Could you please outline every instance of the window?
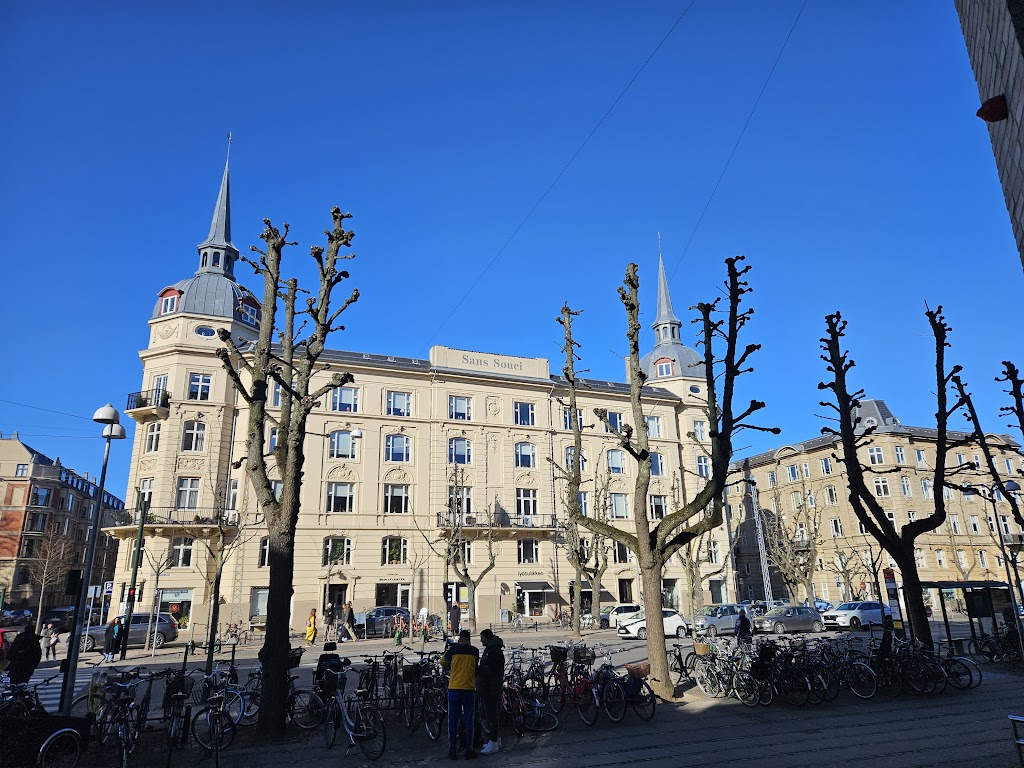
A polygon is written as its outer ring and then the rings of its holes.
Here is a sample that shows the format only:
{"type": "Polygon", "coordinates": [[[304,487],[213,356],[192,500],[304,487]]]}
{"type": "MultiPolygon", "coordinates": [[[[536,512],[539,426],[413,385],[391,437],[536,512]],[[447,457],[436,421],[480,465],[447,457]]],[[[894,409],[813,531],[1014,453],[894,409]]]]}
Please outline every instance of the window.
{"type": "Polygon", "coordinates": [[[969,527],[972,533],[980,533],[980,528],[979,519],[977,515],[969,515],[969,527]]]}
{"type": "MultiPolygon", "coordinates": [[[[575,450],[575,446],[567,446],[565,449],[565,466],[567,470],[572,470],[575,450]]],[[[581,451],[580,466],[581,472],[585,472],[587,467],[586,453],[581,451]]]]}
{"type": "Polygon", "coordinates": [[[628,519],[628,498],[627,494],[619,493],[609,493],[610,515],[611,519],[628,519]]]}
{"type": "Polygon", "coordinates": [[[462,544],[461,554],[463,563],[468,564],[472,564],[472,542],[468,541],[464,541],[462,544]]]}
{"type": "Polygon", "coordinates": [[[532,526],[534,523],[533,517],[537,514],[538,508],[538,489],[516,488],[516,508],[517,518],[521,525],[528,526],[532,526]]]}
{"type": "Polygon", "coordinates": [[[797,511],[801,509],[803,502],[803,497],[802,492],[798,491],[791,492],[791,506],[792,510],[797,511]]]}
{"type": "Polygon", "coordinates": [[[472,401],[470,397],[456,396],[449,396],[449,419],[456,420],[471,420],[471,407],[472,401]]]}
{"type": "Polygon", "coordinates": [[[842,524],[841,520],[837,518],[832,518],[830,521],[830,530],[832,538],[837,538],[842,537],[843,533],[842,524]]]}
{"type": "Polygon", "coordinates": [[[820,460],[820,462],[822,475],[826,476],[833,474],[833,469],[832,465],[831,458],[824,458],[820,460]]]}
{"type": "Polygon", "coordinates": [[[1006,473],[1012,475],[1014,471],[1013,469],[1012,460],[1009,458],[1004,459],[1005,465],[1006,473]]]}
{"type": "Polygon", "coordinates": [[[269,537],[262,537],[260,540],[258,554],[258,560],[257,567],[261,568],[268,567],[269,561],[269,537]]]}
{"type": "Polygon", "coordinates": [[[869,461],[871,465],[879,465],[884,463],[884,458],[883,449],[880,447],[870,447],[868,450],[869,461]]]}
{"type": "Polygon", "coordinates": [[[580,491],[578,494],[578,500],[581,514],[585,517],[588,516],[588,492],[584,491],[580,491]]]}
{"type": "Polygon", "coordinates": [[[796,481],[798,478],[798,470],[796,465],[789,465],[787,468],[787,476],[790,481],[796,481]]]}
{"type": "Polygon", "coordinates": [[[667,377],[672,376],[673,370],[673,364],[671,361],[657,362],[657,377],[667,377]]]}
{"type": "Polygon", "coordinates": [[[936,564],[938,568],[946,568],[946,559],[944,550],[939,549],[935,553],[936,564]]]}
{"type": "Polygon", "coordinates": [[[278,447],[278,443],[279,429],[275,427],[271,427],[269,431],[268,442],[268,450],[274,451],[278,447]]]}
{"type": "Polygon", "coordinates": [[[958,466],[962,466],[965,462],[965,455],[958,453],[955,455],[955,459],[958,466]]]}
{"type": "Polygon", "coordinates": [[[455,515],[456,521],[464,524],[466,516],[472,514],[472,488],[465,486],[448,486],[448,492],[449,508],[455,515]]]}
{"type": "Polygon", "coordinates": [[[271,489],[274,496],[275,500],[280,501],[283,491],[283,482],[279,480],[271,480],[271,489]]]}
{"type": "Polygon", "coordinates": [[[244,303],[239,305],[240,318],[242,322],[253,327],[257,327],[258,326],[261,313],[260,309],[247,303],[244,303]]]}
{"type": "Polygon", "coordinates": [[[358,389],[350,387],[337,387],[332,390],[331,410],[338,412],[350,412],[354,413],[358,412],[358,389]]]}
{"type": "Polygon", "coordinates": [[[15,476],[18,477],[26,477],[28,474],[28,464],[17,464],[15,476]]]}
{"type": "Polygon", "coordinates": [[[932,499],[932,482],[926,479],[922,479],[921,482],[922,497],[925,499],[932,499]]]}
{"type": "Polygon", "coordinates": [[[990,533],[995,533],[996,529],[994,518],[990,515],[988,515],[987,520],[988,528],[990,533]]]}
{"type": "MultiPolygon", "coordinates": [[[[571,409],[567,408],[563,408],[563,421],[564,429],[569,430],[573,429],[571,424],[572,418],[571,409]]],[[[582,428],[584,423],[583,418],[583,409],[577,409],[577,418],[579,426],[582,428]]]]}
{"type": "Polygon", "coordinates": [[[388,565],[403,564],[407,563],[408,549],[407,539],[398,537],[387,537],[382,540],[382,556],[381,565],[388,565]]]}
{"type": "Polygon", "coordinates": [[[656,416],[646,416],[645,421],[647,426],[649,437],[653,437],[656,438],[661,437],[660,417],[656,416]]]}
{"type": "Polygon", "coordinates": [[[193,478],[183,477],[178,479],[177,488],[177,495],[176,506],[180,509],[197,509],[198,507],[200,478],[193,478]]]}
{"type": "Polygon", "coordinates": [[[876,497],[888,497],[891,495],[887,478],[883,477],[874,478],[874,486],[876,497]]]}
{"type": "Polygon", "coordinates": [[[409,512],[410,500],[409,486],[396,484],[384,484],[384,512],[387,514],[403,514],[409,512]]]}
{"type": "Polygon", "coordinates": [[[812,509],[816,507],[816,502],[815,497],[813,491],[808,491],[807,496],[807,503],[808,507],[812,509]]]}
{"type": "Polygon", "coordinates": [[[190,451],[199,452],[204,450],[205,446],[206,423],[198,421],[185,421],[184,424],[182,444],[182,451],[190,451]]]}
{"type": "Polygon", "coordinates": [[[700,420],[695,420],[693,423],[693,435],[696,440],[701,441],[706,441],[706,426],[704,421],[700,420]]]}
{"type": "Polygon", "coordinates": [[[451,464],[465,465],[471,463],[471,441],[466,438],[459,437],[449,439],[448,444],[448,462],[451,464]]]}
{"type": "Polygon", "coordinates": [[[238,479],[231,479],[229,483],[228,501],[227,508],[229,510],[237,510],[238,486],[238,479]]]}
{"type": "Polygon", "coordinates": [[[794,531],[796,541],[807,541],[807,532],[806,523],[801,521],[796,523],[795,529],[794,531]]]}
{"type": "Polygon", "coordinates": [[[653,452],[650,454],[651,458],[651,472],[652,476],[664,476],[664,462],[663,455],[659,453],[653,452]]]}
{"type": "Polygon", "coordinates": [[[605,432],[620,431],[622,425],[623,417],[622,413],[609,411],[607,415],[608,422],[605,426],[605,432]]]}
{"type": "Polygon", "coordinates": [[[356,459],[357,455],[356,450],[356,441],[352,436],[351,432],[346,430],[339,430],[330,432],[329,439],[329,459],[356,459]]]}
{"type": "Polygon", "coordinates": [[[534,404],[522,402],[513,402],[514,422],[516,425],[527,426],[533,426],[535,423],[535,409],[534,404]]]}
{"type": "Polygon", "coordinates": [[[978,564],[983,568],[988,568],[988,564],[987,555],[984,550],[978,550],[977,552],[978,564]]]}
{"type": "Polygon", "coordinates": [[[696,460],[697,471],[697,475],[702,478],[710,478],[711,474],[710,467],[710,458],[706,456],[698,456],[696,460]]]}
{"type": "Polygon", "coordinates": [[[623,543],[616,542],[613,551],[613,561],[617,564],[624,564],[632,561],[631,553],[627,547],[623,543]]]}
{"type": "Polygon", "coordinates": [[[352,542],[350,538],[344,537],[328,537],[324,539],[323,546],[322,566],[325,567],[332,564],[342,565],[346,566],[351,565],[352,551],[352,542]]]}
{"type": "Polygon", "coordinates": [[[163,315],[172,313],[177,309],[178,294],[173,294],[162,297],[161,306],[160,314],[163,315]]]}
{"type": "Polygon", "coordinates": [[[48,515],[44,513],[33,513],[29,514],[27,530],[31,532],[44,532],[46,528],[48,519],[48,515]]]}
{"type": "Polygon", "coordinates": [[[148,453],[157,451],[159,447],[161,424],[158,422],[153,422],[147,425],[144,451],[148,453]]]}
{"type": "Polygon", "coordinates": [[[949,521],[950,529],[953,534],[961,534],[961,529],[960,520],[958,515],[949,515],[949,521]]]}
{"type": "Polygon", "coordinates": [[[810,474],[809,463],[805,463],[807,462],[801,464],[802,474],[804,478],[810,478],[810,474]]]}
{"type": "Polygon", "coordinates": [[[529,443],[517,443],[514,447],[514,459],[515,467],[520,468],[531,468],[536,466],[536,458],[535,447],[529,443]]]}
{"type": "Polygon", "coordinates": [[[962,568],[967,568],[967,560],[965,552],[962,550],[956,550],[956,557],[958,565],[962,568]]]}
{"type": "Polygon", "coordinates": [[[1011,531],[1009,520],[1009,517],[1006,515],[999,515],[1000,527],[1004,535],[1010,535],[1011,531]]]}
{"type": "Polygon", "coordinates": [[[612,474],[625,474],[625,455],[623,451],[614,449],[607,451],[606,458],[608,470],[612,474]]]}
{"type": "Polygon", "coordinates": [[[385,460],[393,462],[406,462],[410,461],[411,453],[411,439],[404,435],[398,434],[386,435],[385,444],[385,460]]]}
{"type": "Polygon", "coordinates": [[[719,564],[719,551],[718,542],[712,539],[708,541],[707,548],[707,560],[709,564],[719,564]]]}
{"type": "Polygon", "coordinates": [[[326,499],[326,513],[349,513],[354,512],[354,483],[345,483],[327,482],[326,499]]]}
{"type": "Polygon", "coordinates": [[[897,446],[894,448],[895,454],[895,463],[901,465],[905,463],[904,448],[901,446],[897,446]]]}
{"type": "Polygon", "coordinates": [[[775,471],[768,471],[768,487],[773,488],[777,487],[777,479],[775,471]]]}
{"type": "Polygon", "coordinates": [[[830,485],[825,487],[824,491],[825,497],[826,506],[836,506],[838,503],[838,497],[836,488],[830,485]]]}
{"type": "Polygon", "coordinates": [[[663,495],[652,495],[648,497],[650,516],[652,520],[660,520],[665,517],[667,510],[667,497],[663,495]]]}
{"type": "Polygon", "coordinates": [[[281,407],[281,396],[282,388],[280,382],[275,380],[273,383],[271,399],[271,405],[274,407],[281,407]]]}
{"type": "Polygon", "coordinates": [[[904,497],[910,497],[912,496],[910,480],[907,476],[901,476],[901,485],[902,493],[904,497]]]}
{"type": "Polygon", "coordinates": [[[179,537],[173,539],[172,544],[170,558],[170,567],[190,567],[192,558],[194,540],[191,538],[179,537]]]}
{"type": "Polygon", "coordinates": [[[210,399],[210,395],[212,380],[212,376],[209,374],[189,373],[189,381],[188,400],[206,401],[210,399]]]}
{"type": "Polygon", "coordinates": [[[927,465],[925,451],[920,449],[915,449],[916,461],[918,468],[927,468],[927,465]]]}
{"type": "Polygon", "coordinates": [[[619,603],[633,603],[633,579],[620,579],[618,581],[618,587],[619,603]]]}
{"type": "Polygon", "coordinates": [[[540,548],[537,540],[531,538],[519,539],[518,546],[518,564],[535,564],[540,562],[539,550],[540,548]]]}
{"type": "Polygon", "coordinates": [[[33,487],[30,499],[30,505],[33,506],[49,507],[52,505],[53,493],[52,489],[37,487],[33,487]]]}
{"type": "Polygon", "coordinates": [[[151,506],[152,500],[154,478],[142,478],[139,482],[140,502],[147,508],[151,506]]]}
{"type": "Polygon", "coordinates": [[[909,522],[913,522],[916,518],[916,514],[914,510],[910,510],[907,512],[908,520],[909,522]]]}
{"type": "Polygon", "coordinates": [[[386,411],[389,416],[407,417],[411,415],[411,401],[412,397],[411,393],[394,391],[388,391],[386,398],[386,411]]]}

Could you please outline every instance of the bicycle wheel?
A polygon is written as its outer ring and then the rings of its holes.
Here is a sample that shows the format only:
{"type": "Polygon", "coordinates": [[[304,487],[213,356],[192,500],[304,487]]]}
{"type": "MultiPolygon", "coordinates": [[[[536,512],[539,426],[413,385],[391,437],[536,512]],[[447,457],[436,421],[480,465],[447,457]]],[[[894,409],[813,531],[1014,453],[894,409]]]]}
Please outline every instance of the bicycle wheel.
{"type": "Polygon", "coordinates": [[[738,700],[745,705],[749,707],[756,707],[760,697],[760,693],[758,685],[750,673],[743,670],[739,670],[734,674],[733,681],[733,689],[738,700]]]}
{"type": "Polygon", "coordinates": [[[561,677],[553,674],[549,677],[548,684],[548,688],[547,705],[555,714],[559,714],[564,708],[568,698],[568,690],[561,677]]]}
{"type": "Polygon", "coordinates": [[[654,717],[656,708],[656,697],[652,689],[646,680],[641,680],[638,691],[634,696],[630,697],[630,702],[634,710],[638,717],[645,721],[649,721],[654,717]]]}
{"type": "Polygon", "coordinates": [[[962,660],[955,658],[948,658],[943,661],[943,671],[947,679],[949,685],[960,690],[964,690],[971,687],[973,676],[970,668],[962,660]]]}
{"type": "Polygon", "coordinates": [[[233,741],[235,728],[227,717],[216,710],[206,707],[197,712],[192,719],[191,728],[192,737],[201,747],[210,752],[218,751],[228,748],[233,741]]]}
{"type": "Polygon", "coordinates": [[[879,688],[876,676],[869,666],[860,662],[856,662],[846,667],[844,682],[857,697],[865,700],[873,697],[879,688]]]}
{"type": "Polygon", "coordinates": [[[559,724],[559,720],[557,716],[550,712],[546,711],[544,707],[536,702],[531,703],[527,702],[523,715],[524,729],[536,732],[546,732],[555,730],[559,724]]]}
{"type": "Polygon", "coordinates": [[[885,695],[893,698],[901,695],[903,688],[903,681],[899,670],[895,663],[891,661],[887,661],[881,663],[875,671],[878,682],[879,690],[885,695]]]}
{"type": "Polygon", "coordinates": [[[132,754],[136,750],[143,725],[140,711],[133,703],[125,710],[124,717],[124,721],[125,729],[124,736],[126,740],[127,754],[132,754]]]}
{"type": "Polygon", "coordinates": [[[316,694],[308,690],[297,690],[288,698],[288,712],[291,719],[297,726],[303,729],[313,729],[319,726],[323,720],[324,707],[323,703],[316,694]]]}
{"type": "Polygon", "coordinates": [[[336,741],[338,730],[339,711],[336,698],[332,698],[327,702],[323,725],[323,729],[325,744],[326,748],[331,749],[336,741]]]}
{"type": "Polygon", "coordinates": [[[245,714],[247,707],[244,697],[241,692],[241,689],[229,689],[224,692],[224,698],[222,710],[234,725],[238,725],[245,714]]]}
{"type": "Polygon", "coordinates": [[[601,704],[609,720],[614,723],[619,723],[624,719],[626,711],[626,690],[622,683],[616,679],[610,679],[605,681],[601,694],[601,704]]]}
{"type": "Polygon", "coordinates": [[[64,728],[50,735],[43,744],[38,753],[37,764],[38,768],[74,768],[78,761],[81,751],[81,738],[77,732],[72,729],[64,728]]]}
{"type": "Polygon", "coordinates": [[[715,668],[709,663],[704,663],[697,666],[694,671],[695,680],[698,687],[704,694],[710,697],[717,697],[721,695],[722,691],[722,685],[715,668]]]}
{"type": "Polygon", "coordinates": [[[968,654],[973,661],[980,664],[985,663],[991,663],[994,659],[996,655],[996,649],[990,640],[986,638],[977,639],[973,638],[967,643],[967,650],[968,654]]]}
{"type": "Polygon", "coordinates": [[[424,727],[431,741],[438,741],[441,735],[446,717],[446,699],[444,691],[440,689],[432,689],[424,699],[424,727]]]}
{"type": "Polygon", "coordinates": [[[759,695],[758,703],[762,706],[769,706],[773,702],[775,689],[771,682],[769,680],[762,678],[754,678],[758,685],[759,695]]]}
{"type": "Polygon", "coordinates": [[[593,726],[597,721],[599,713],[599,703],[597,697],[597,691],[593,683],[588,680],[586,681],[581,681],[574,693],[577,711],[582,721],[589,726],[593,726]]]}
{"type": "Polygon", "coordinates": [[[972,688],[976,687],[982,683],[982,672],[979,666],[970,659],[960,656],[955,659],[965,666],[971,672],[971,681],[969,687],[972,688]]]}
{"type": "Polygon", "coordinates": [[[28,717],[29,713],[29,708],[26,703],[18,699],[14,699],[0,703],[0,717],[28,717]]]}
{"type": "Polygon", "coordinates": [[[523,697],[528,705],[535,701],[540,702],[541,705],[545,704],[549,695],[548,686],[544,679],[543,675],[539,673],[534,673],[523,679],[522,683],[523,697]]]}
{"type": "Polygon", "coordinates": [[[826,683],[822,676],[813,670],[806,670],[804,673],[809,681],[810,687],[810,694],[808,698],[808,702],[816,705],[824,702],[826,695],[826,683]]]}
{"type": "Polygon", "coordinates": [[[793,669],[785,669],[780,675],[778,683],[778,690],[791,706],[802,706],[807,703],[810,696],[810,682],[801,671],[793,669]]]}
{"type": "Polygon", "coordinates": [[[73,717],[91,718],[92,723],[90,733],[94,737],[99,734],[99,719],[106,702],[105,696],[97,692],[88,692],[75,698],[72,702],[70,713],[73,717]]]}
{"type": "Polygon", "coordinates": [[[245,690],[243,694],[244,706],[244,710],[238,722],[239,726],[249,726],[255,724],[258,720],[261,703],[261,692],[257,689],[253,690],[245,690]]]}
{"type": "Polygon", "coordinates": [[[382,756],[386,748],[386,735],[384,719],[377,709],[369,705],[357,705],[353,708],[354,738],[364,756],[369,760],[377,760],[382,756]]]}
{"type": "Polygon", "coordinates": [[[829,667],[820,667],[819,673],[825,683],[824,698],[824,702],[832,702],[837,698],[840,692],[841,682],[839,675],[829,667]]]}

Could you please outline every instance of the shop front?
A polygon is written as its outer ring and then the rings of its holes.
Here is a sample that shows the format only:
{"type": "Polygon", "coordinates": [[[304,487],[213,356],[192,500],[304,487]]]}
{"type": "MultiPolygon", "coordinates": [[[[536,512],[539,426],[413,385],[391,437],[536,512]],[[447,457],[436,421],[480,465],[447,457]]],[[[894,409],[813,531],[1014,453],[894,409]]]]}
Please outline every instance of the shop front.
{"type": "Polygon", "coordinates": [[[551,584],[546,581],[516,581],[516,612],[527,616],[536,618],[545,616],[545,609],[548,603],[555,597],[551,584]]]}
{"type": "Polygon", "coordinates": [[[159,589],[159,613],[169,613],[177,622],[180,630],[189,629],[193,600],[193,589],[159,589]]]}

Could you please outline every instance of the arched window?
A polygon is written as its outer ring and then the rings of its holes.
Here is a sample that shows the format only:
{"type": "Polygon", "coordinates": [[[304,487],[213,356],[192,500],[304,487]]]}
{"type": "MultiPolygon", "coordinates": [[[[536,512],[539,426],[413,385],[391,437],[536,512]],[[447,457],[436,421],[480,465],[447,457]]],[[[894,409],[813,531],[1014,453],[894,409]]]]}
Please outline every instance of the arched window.
{"type": "Polygon", "coordinates": [[[386,435],[385,448],[385,460],[395,462],[407,462],[411,460],[411,441],[409,437],[399,434],[386,435]]]}
{"type": "Polygon", "coordinates": [[[536,454],[535,447],[529,443],[517,443],[515,446],[515,467],[520,468],[530,468],[536,466],[536,454]]]}
{"type": "MultiPolygon", "coordinates": [[[[575,450],[575,446],[567,446],[565,449],[565,467],[567,471],[572,471],[575,450]]],[[[581,472],[586,472],[587,466],[587,461],[585,452],[581,451],[580,466],[581,472]]]]}
{"type": "Polygon", "coordinates": [[[329,458],[334,459],[356,459],[356,442],[350,431],[337,430],[330,433],[329,440],[329,458]]]}
{"type": "Polygon", "coordinates": [[[471,463],[471,441],[465,438],[460,437],[449,439],[448,448],[448,462],[451,464],[458,464],[462,465],[471,463]]]}
{"type": "Polygon", "coordinates": [[[183,451],[188,451],[199,452],[205,450],[205,442],[206,424],[202,421],[184,421],[182,448],[183,451]]]}
{"type": "Polygon", "coordinates": [[[663,455],[656,452],[651,452],[651,476],[664,476],[664,462],[663,455]]]}

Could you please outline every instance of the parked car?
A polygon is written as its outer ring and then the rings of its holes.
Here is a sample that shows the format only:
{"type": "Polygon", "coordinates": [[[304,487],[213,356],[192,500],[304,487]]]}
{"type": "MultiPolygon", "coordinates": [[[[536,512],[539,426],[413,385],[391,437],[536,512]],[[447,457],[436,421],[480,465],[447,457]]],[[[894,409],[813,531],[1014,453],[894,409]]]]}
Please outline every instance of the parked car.
{"type": "Polygon", "coordinates": [[[854,601],[840,604],[833,610],[825,612],[823,618],[826,627],[848,628],[852,630],[856,630],[870,623],[876,625],[891,625],[890,609],[877,601],[854,601]]]}
{"type": "Polygon", "coordinates": [[[824,624],[821,616],[814,608],[803,606],[781,606],[772,609],[762,616],[758,617],[754,620],[754,625],[757,630],[779,634],[804,631],[819,632],[823,630],[824,624]]]}
{"type": "Polygon", "coordinates": [[[6,659],[6,654],[11,644],[19,633],[23,631],[22,627],[4,627],[0,629],[0,660],[6,659]]]}
{"type": "Polygon", "coordinates": [[[394,632],[395,621],[396,617],[404,621],[407,628],[409,626],[411,615],[409,609],[391,606],[378,606],[362,614],[356,614],[354,629],[358,637],[381,637],[389,635],[394,632]]]}
{"type": "Polygon", "coordinates": [[[44,627],[48,623],[52,623],[57,630],[61,633],[69,632],[72,628],[74,620],[74,606],[51,608],[43,615],[42,623],[44,627]]]}
{"type": "Polygon", "coordinates": [[[600,618],[600,629],[616,628],[625,621],[632,620],[642,609],[641,605],[633,603],[619,603],[606,610],[602,611],[600,618]]]}
{"type": "MultiPolygon", "coordinates": [[[[178,623],[170,613],[159,613],[155,622],[153,643],[157,649],[169,642],[176,640],[178,636],[178,623]]],[[[132,617],[128,635],[128,646],[149,646],[146,633],[150,630],[151,614],[147,613],[134,613],[132,617]]],[[[86,651],[93,650],[102,651],[107,624],[98,624],[90,627],[83,635],[81,643],[81,650],[86,651]]],[[[122,624],[126,617],[121,616],[122,624]]]]}
{"type": "Polygon", "coordinates": [[[698,634],[702,633],[712,637],[719,635],[730,635],[734,632],[735,623],[739,615],[739,610],[743,608],[749,619],[754,610],[750,607],[740,604],[708,605],[703,615],[698,615],[694,621],[694,632],[698,634]]]}
{"type": "MultiPolygon", "coordinates": [[[[619,624],[617,632],[620,637],[645,640],[647,636],[647,625],[645,613],[642,611],[631,618],[619,624]]],[[[662,613],[666,637],[674,636],[681,639],[689,632],[689,628],[681,615],[676,611],[669,609],[662,609],[662,613]]]]}
{"type": "Polygon", "coordinates": [[[12,609],[4,610],[0,616],[0,626],[14,626],[23,625],[29,623],[32,619],[33,613],[28,609],[12,609]]]}

